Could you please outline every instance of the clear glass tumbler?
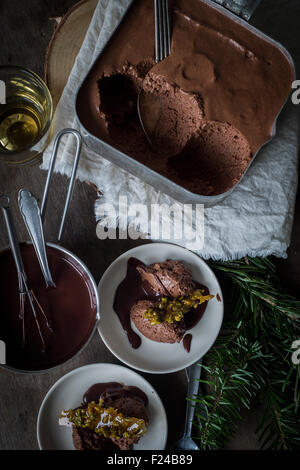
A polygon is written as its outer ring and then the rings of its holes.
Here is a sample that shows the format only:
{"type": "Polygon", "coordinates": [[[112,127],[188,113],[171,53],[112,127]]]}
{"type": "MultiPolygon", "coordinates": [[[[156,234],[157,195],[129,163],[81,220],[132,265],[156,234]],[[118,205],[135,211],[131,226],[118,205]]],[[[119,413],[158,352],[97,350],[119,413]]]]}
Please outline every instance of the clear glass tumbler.
{"type": "Polygon", "coordinates": [[[49,136],[53,112],[53,107],[51,95],[46,85],[40,77],[32,71],[16,66],[0,66],[0,162],[3,162],[14,165],[23,165],[36,162],[41,159],[42,153],[46,146],[49,136]]]}

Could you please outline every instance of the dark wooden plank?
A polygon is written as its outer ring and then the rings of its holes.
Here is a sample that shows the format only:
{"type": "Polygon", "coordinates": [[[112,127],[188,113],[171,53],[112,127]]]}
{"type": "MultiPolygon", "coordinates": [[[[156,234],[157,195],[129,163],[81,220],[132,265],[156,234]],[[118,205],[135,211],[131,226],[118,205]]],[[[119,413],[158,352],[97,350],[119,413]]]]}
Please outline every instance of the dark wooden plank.
{"type": "Polygon", "coordinates": [[[31,0],[24,2],[20,0],[6,0],[0,2],[0,42],[1,46],[0,57],[0,64],[12,64],[26,67],[31,69],[43,77],[44,57],[56,21],[48,19],[64,15],[68,9],[78,2],[75,0],[31,0]]]}

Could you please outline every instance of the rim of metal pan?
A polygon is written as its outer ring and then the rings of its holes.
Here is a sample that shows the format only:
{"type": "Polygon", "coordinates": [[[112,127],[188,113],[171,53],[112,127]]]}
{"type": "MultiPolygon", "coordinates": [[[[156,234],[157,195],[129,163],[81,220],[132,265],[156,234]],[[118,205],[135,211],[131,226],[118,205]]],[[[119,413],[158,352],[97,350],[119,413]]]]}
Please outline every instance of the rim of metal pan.
{"type": "MultiPolygon", "coordinates": [[[[78,96],[88,76],[96,64],[104,50],[125,18],[128,11],[134,4],[135,0],[132,0],[124,12],[123,16],[92,64],[76,92],[74,104],[76,118],[81,128],[84,138],[90,138],[103,147],[114,154],[114,158],[111,159],[104,155],[102,157],[108,160],[119,166],[148,184],[159,190],[159,182],[170,189],[169,191],[163,190],[166,194],[168,194],[176,200],[183,203],[202,203],[208,207],[215,205],[224,200],[241,182],[256,158],[258,154],[266,145],[272,141],[277,132],[277,126],[278,118],[290,97],[290,92],[287,96],[283,104],[278,113],[275,117],[270,138],[256,151],[240,179],[231,189],[223,193],[210,196],[193,193],[143,164],[92,134],[84,126],[79,117],[77,110],[77,104],[78,96]],[[129,169],[127,165],[137,168],[137,173],[133,170],[129,169]],[[142,173],[148,174],[150,178],[142,178],[142,173]],[[156,186],[149,180],[157,180],[156,186]],[[173,196],[175,192],[177,196],[173,196]],[[183,195],[181,199],[179,195],[183,195]]],[[[279,49],[284,54],[290,65],[293,73],[294,81],[296,77],[295,64],[291,55],[286,48],[278,42],[256,28],[243,19],[221,5],[211,0],[201,0],[201,1],[225,15],[249,30],[255,34],[263,40],[267,41],[279,49]]]]}

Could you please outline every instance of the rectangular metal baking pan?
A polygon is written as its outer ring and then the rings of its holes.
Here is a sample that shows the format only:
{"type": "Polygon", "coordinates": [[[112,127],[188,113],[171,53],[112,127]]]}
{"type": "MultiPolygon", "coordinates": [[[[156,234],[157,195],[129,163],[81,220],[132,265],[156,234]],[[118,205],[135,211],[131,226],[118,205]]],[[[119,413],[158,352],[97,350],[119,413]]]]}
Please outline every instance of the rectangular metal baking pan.
{"type": "MultiPolygon", "coordinates": [[[[217,195],[207,196],[193,193],[158,173],[93,135],[86,129],[80,120],[77,111],[77,97],[80,90],[83,86],[90,72],[122,22],[122,20],[113,32],[100,53],[88,71],[85,78],[77,91],[75,99],[75,111],[85,143],[95,152],[123,169],[127,171],[158,190],[170,196],[177,201],[186,204],[204,204],[206,208],[213,206],[221,202],[238,186],[259,152],[276,134],[276,128],[277,120],[283,108],[289,97],[289,95],[275,119],[273,125],[271,138],[256,152],[241,178],[229,191],[217,195]]],[[[203,2],[220,11],[225,15],[237,22],[263,39],[268,41],[281,50],[286,57],[291,66],[295,77],[296,75],[294,62],[290,54],[282,45],[252,26],[243,19],[220,5],[226,5],[242,16],[249,19],[254,10],[260,2],[259,0],[200,0],[203,2]]],[[[123,17],[126,18],[126,14],[129,10],[136,0],[132,0],[129,4],[123,17]]]]}

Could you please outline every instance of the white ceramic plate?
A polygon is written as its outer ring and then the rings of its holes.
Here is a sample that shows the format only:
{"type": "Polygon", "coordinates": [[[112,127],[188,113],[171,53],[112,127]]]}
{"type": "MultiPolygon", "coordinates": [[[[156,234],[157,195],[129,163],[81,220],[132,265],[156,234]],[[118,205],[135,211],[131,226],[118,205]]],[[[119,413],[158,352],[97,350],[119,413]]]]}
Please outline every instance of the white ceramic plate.
{"type": "Polygon", "coordinates": [[[137,247],[126,252],[116,259],[105,272],[99,284],[100,304],[100,321],[98,325],[98,330],[102,339],[111,352],[124,363],[138,370],[153,373],[168,373],[184,369],[198,360],[211,348],[220,330],[223,318],[223,299],[220,286],[215,275],[205,262],[195,254],[184,248],[173,244],[163,243],[152,243],[137,247]],[[133,349],[113,308],[114,297],[117,287],[126,275],[128,261],[129,257],[135,257],[148,265],[155,262],[161,262],[167,259],[180,260],[191,269],[193,279],[206,286],[215,297],[208,303],[205,313],[197,325],[189,333],[193,334],[190,353],[184,349],[182,343],[170,344],[155,342],[141,335],[133,324],[132,328],[142,337],[142,345],[137,349],[133,349]]]}
{"type": "Polygon", "coordinates": [[[81,404],[84,393],[95,383],[115,381],[138,387],[145,392],[149,400],[147,408],[150,421],[147,432],[133,448],[137,450],[164,450],[167,438],[167,420],[164,407],[158,395],[151,385],[143,378],[135,372],[122,366],[111,364],[103,363],[101,364],[92,364],[74,370],[65,375],[54,384],[45,397],[39,411],[37,423],[37,437],[39,448],[43,450],[74,450],[72,439],[72,428],[58,425],[58,419],[60,414],[63,409],[67,409],[74,408],[81,404]]]}

